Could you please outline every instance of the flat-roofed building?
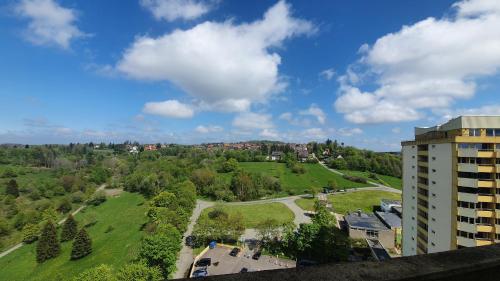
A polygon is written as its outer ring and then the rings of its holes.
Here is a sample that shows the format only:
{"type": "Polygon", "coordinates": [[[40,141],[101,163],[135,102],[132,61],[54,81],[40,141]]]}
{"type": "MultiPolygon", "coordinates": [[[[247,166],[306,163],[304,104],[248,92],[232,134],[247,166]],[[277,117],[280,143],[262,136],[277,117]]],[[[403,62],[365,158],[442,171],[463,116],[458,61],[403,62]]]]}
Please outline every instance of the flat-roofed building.
{"type": "Polygon", "coordinates": [[[500,203],[500,173],[500,116],[460,116],[442,125],[425,128],[415,128],[415,140],[402,142],[403,175],[403,256],[444,251],[465,247],[488,245],[500,241],[500,203]]]}
{"type": "Polygon", "coordinates": [[[347,214],[344,218],[347,225],[349,236],[354,239],[375,239],[379,240],[382,245],[386,248],[395,248],[395,239],[394,232],[390,229],[377,217],[373,214],[367,214],[360,211],[351,213],[347,214]]]}

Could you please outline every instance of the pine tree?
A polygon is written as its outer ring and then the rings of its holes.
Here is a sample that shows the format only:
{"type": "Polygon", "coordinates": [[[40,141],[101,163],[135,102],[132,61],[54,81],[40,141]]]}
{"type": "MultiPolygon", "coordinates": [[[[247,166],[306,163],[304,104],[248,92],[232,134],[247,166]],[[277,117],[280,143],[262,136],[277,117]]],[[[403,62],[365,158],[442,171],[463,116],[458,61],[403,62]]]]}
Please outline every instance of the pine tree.
{"type": "Polygon", "coordinates": [[[15,179],[11,179],[7,184],[6,193],[9,195],[11,195],[17,198],[19,195],[19,191],[17,182],[15,179]]]}
{"type": "Polygon", "coordinates": [[[77,223],[71,214],[70,214],[66,220],[65,221],[62,227],[61,238],[61,242],[69,241],[76,237],[77,231],[77,223]]]}
{"type": "Polygon", "coordinates": [[[78,233],[74,240],[71,255],[71,259],[74,260],[79,259],[84,257],[92,252],[92,243],[91,239],[83,227],[78,233]]]}
{"type": "Polygon", "coordinates": [[[57,238],[57,233],[56,228],[52,221],[48,221],[45,225],[43,229],[39,240],[37,244],[36,251],[36,258],[38,263],[42,263],[46,260],[59,256],[61,250],[59,242],[57,238]]]}

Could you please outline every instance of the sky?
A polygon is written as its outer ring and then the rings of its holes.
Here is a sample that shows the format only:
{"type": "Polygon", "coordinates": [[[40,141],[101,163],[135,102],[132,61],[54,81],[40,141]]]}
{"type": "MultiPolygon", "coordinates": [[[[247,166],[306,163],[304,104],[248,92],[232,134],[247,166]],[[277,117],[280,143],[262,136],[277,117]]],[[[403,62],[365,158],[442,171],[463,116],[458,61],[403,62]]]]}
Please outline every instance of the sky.
{"type": "Polygon", "coordinates": [[[275,140],[300,143],[335,139],[346,144],[378,151],[398,151],[402,140],[412,139],[414,126],[432,126],[464,114],[500,114],[500,1],[492,0],[437,1],[429,0],[331,1],[268,0],[252,1],[220,0],[18,0],[0,2],[0,143],[18,143],[121,142],[128,140],[144,143],[179,143],[186,144],[256,140],[275,140]]]}

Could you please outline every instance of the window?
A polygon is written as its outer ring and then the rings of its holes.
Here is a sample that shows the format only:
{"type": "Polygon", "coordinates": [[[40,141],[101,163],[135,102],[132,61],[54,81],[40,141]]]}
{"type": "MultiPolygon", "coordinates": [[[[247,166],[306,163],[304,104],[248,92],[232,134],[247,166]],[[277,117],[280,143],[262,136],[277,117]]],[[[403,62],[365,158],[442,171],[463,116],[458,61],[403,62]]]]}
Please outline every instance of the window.
{"type": "Polygon", "coordinates": [[[469,136],[481,136],[481,129],[469,129],[469,136]]]}
{"type": "Polygon", "coordinates": [[[495,131],[492,129],[486,129],[486,136],[495,136],[495,131]]]}
{"type": "Polygon", "coordinates": [[[379,235],[378,231],[374,230],[366,230],[366,236],[370,238],[378,238],[378,233],[379,235]]]}

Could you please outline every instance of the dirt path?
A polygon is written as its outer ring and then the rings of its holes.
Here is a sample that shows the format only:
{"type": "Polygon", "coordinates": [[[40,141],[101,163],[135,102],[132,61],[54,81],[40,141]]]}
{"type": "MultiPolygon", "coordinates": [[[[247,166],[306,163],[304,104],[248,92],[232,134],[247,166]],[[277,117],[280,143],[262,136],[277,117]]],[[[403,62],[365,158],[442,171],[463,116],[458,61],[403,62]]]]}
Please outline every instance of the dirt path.
{"type": "MultiPolygon", "coordinates": [[[[0,258],[1,258],[20,248],[25,244],[21,242],[22,243],[16,244],[16,245],[1,253],[0,254],[0,258]]],[[[74,216],[77,214],[87,206],[86,203],[75,210],[72,214],[74,216]]],[[[97,188],[95,192],[102,191],[105,187],[107,185],[103,184],[97,188]]],[[[56,223],[59,225],[63,224],[66,220],[66,218],[65,218],[56,223]]]]}

